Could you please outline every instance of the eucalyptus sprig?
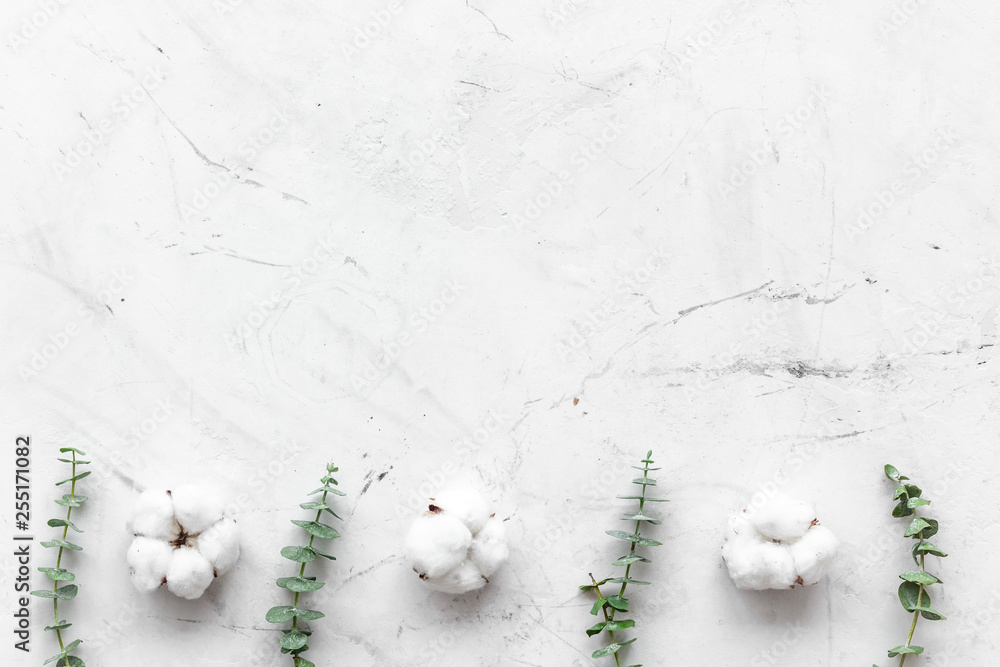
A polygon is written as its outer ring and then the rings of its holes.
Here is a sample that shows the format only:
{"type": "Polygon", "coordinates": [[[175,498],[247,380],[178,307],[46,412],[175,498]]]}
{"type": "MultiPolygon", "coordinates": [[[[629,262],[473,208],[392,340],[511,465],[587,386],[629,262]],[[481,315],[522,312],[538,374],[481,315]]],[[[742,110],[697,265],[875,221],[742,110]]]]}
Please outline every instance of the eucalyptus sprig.
{"type": "Polygon", "coordinates": [[[327,474],[320,480],[323,486],[309,493],[310,497],[322,491],[321,501],[301,503],[300,507],[307,510],[316,510],[316,516],[312,521],[292,520],[292,523],[304,529],[309,535],[308,543],[303,546],[286,546],[279,551],[284,558],[300,563],[298,576],[280,578],[275,582],[278,586],[292,591],[294,595],[292,606],[274,606],[266,613],[266,620],[271,623],[285,623],[291,620],[291,627],[285,631],[279,641],[282,654],[290,654],[293,660],[293,667],[315,667],[314,663],[300,656],[309,648],[307,644],[311,631],[299,625],[300,621],[312,621],[325,616],[321,611],[299,608],[300,594],[320,590],[325,584],[316,580],[316,576],[304,576],[306,564],[314,561],[318,557],[335,560],[334,556],[322,552],[314,546],[314,538],[333,539],[340,537],[339,533],[330,526],[319,521],[324,511],[339,519],[340,518],[327,503],[328,494],[343,496],[347,495],[334,487],[339,484],[331,475],[339,470],[332,464],[326,464],[327,474]]]}
{"type": "Polygon", "coordinates": [[[60,647],[60,653],[47,659],[43,664],[57,662],[57,667],[85,667],[84,661],[71,653],[83,642],[79,638],[65,645],[61,631],[73,625],[64,619],[60,620],[58,604],[60,600],[67,601],[77,597],[78,587],[75,583],[60,586],[60,582],[75,580],[75,575],[62,567],[62,558],[65,550],[82,551],[82,547],[66,540],[69,528],[78,533],[84,532],[71,521],[72,509],[83,505],[87,497],[76,494],[76,482],[92,474],[88,471],[77,474],[77,466],[89,464],[89,461],[77,459],[77,454],[86,455],[83,451],[70,447],[58,449],[60,453],[71,453],[72,459],[58,458],[60,462],[71,464],[71,477],[57,482],[56,487],[70,482],[70,492],[54,502],[66,508],[66,518],[54,518],[47,521],[47,526],[63,528],[61,539],[41,543],[44,548],[58,548],[55,568],[43,567],[37,568],[53,581],[53,588],[31,591],[31,595],[53,600],[54,625],[44,627],[44,631],[54,631],[60,647]]]}
{"type": "Polygon", "coordinates": [[[939,524],[937,520],[919,515],[917,509],[927,505],[931,502],[921,497],[922,491],[919,487],[909,482],[909,478],[900,474],[894,466],[886,465],[884,469],[886,476],[897,485],[893,497],[897,504],[891,514],[898,519],[913,516],[903,536],[916,540],[911,552],[914,562],[921,569],[908,571],[898,575],[903,581],[898,588],[898,597],[903,607],[914,614],[906,643],[889,650],[888,655],[891,659],[899,655],[899,667],[903,666],[908,655],[923,653],[925,648],[911,644],[920,616],[928,620],[944,620],[944,616],[931,608],[931,599],[926,587],[943,582],[938,577],[926,571],[925,564],[927,556],[947,557],[945,553],[927,540],[938,532],[939,524]]]}
{"type": "MultiPolygon", "coordinates": [[[[637,562],[650,563],[650,560],[636,553],[637,546],[660,546],[660,542],[640,536],[640,532],[643,522],[658,526],[660,521],[645,514],[645,504],[649,502],[668,502],[667,500],[646,497],[647,487],[657,485],[656,480],[649,477],[649,472],[660,469],[649,467],[653,462],[651,449],[642,461],[643,467],[631,466],[643,473],[643,477],[634,479],[631,483],[642,486],[639,496],[618,496],[619,499],[638,500],[638,511],[621,519],[635,522],[635,529],[632,533],[616,530],[605,531],[608,535],[630,543],[629,552],[611,564],[616,567],[625,567],[624,576],[603,579],[599,582],[590,574],[591,583],[580,586],[581,590],[594,591],[598,598],[589,612],[594,616],[602,612],[604,620],[585,630],[589,637],[607,632],[610,643],[591,654],[594,659],[613,655],[617,667],[622,665],[619,652],[623,647],[636,641],[636,637],[623,641],[615,637],[615,633],[636,626],[633,619],[616,620],[616,613],[628,613],[629,601],[625,596],[628,584],[647,585],[651,583],[631,578],[631,567],[637,562]],[[605,596],[600,587],[606,584],[621,584],[616,594],[605,596]]],[[[632,665],[629,667],[641,667],[641,665],[632,665]]]]}

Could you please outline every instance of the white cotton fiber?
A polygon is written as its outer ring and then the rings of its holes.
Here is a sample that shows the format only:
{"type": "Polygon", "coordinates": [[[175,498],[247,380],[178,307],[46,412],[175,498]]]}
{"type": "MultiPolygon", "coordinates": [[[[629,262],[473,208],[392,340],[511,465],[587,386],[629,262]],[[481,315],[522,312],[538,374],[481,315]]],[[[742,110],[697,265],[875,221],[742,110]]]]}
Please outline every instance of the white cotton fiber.
{"type": "Polygon", "coordinates": [[[129,523],[132,532],[136,535],[166,540],[172,539],[174,524],[173,517],[174,513],[172,499],[169,493],[164,490],[154,489],[142,493],[136,500],[131,512],[129,523]]]}
{"type": "Polygon", "coordinates": [[[214,578],[231,570],[239,559],[239,533],[235,519],[225,516],[225,501],[215,489],[204,489],[191,485],[182,485],[171,491],[155,489],[142,493],[136,501],[130,522],[131,529],[137,536],[130,546],[127,557],[133,583],[138,590],[146,592],[159,588],[165,577],[168,590],[176,595],[189,599],[199,598],[214,578]]]}
{"type": "Polygon", "coordinates": [[[474,538],[468,556],[486,578],[490,577],[508,557],[509,551],[507,543],[505,528],[502,520],[496,517],[492,517],[488,520],[483,528],[474,538]]]}
{"type": "Polygon", "coordinates": [[[831,530],[817,524],[813,506],[779,494],[773,497],[760,509],[742,512],[730,520],[723,549],[723,557],[730,576],[738,588],[749,590],[788,589],[800,585],[813,585],[822,579],[836,551],[837,540],[831,530]]]}
{"type": "Polygon", "coordinates": [[[440,577],[427,577],[424,581],[431,588],[440,592],[451,594],[460,594],[482,588],[487,582],[486,578],[472,561],[466,560],[440,577]]]}
{"type": "Polygon", "coordinates": [[[151,591],[161,586],[166,575],[171,561],[173,550],[167,542],[149,537],[138,536],[134,538],[127,552],[127,561],[130,568],[130,574],[133,584],[138,590],[146,592],[151,591]]]}
{"type": "Polygon", "coordinates": [[[802,580],[802,585],[812,585],[819,582],[826,574],[838,546],[838,540],[832,531],[823,526],[817,525],[809,529],[803,537],[792,544],[790,550],[798,575],[802,580]]]}
{"type": "Polygon", "coordinates": [[[168,589],[179,597],[190,600],[199,598],[213,581],[214,576],[213,567],[205,557],[192,547],[183,546],[174,550],[166,576],[168,589]]]}
{"type": "Polygon", "coordinates": [[[200,534],[197,539],[197,549],[212,565],[217,575],[222,575],[228,572],[236,563],[240,555],[239,538],[239,533],[235,519],[223,519],[200,534]]]}
{"type": "Polygon", "coordinates": [[[466,485],[441,490],[431,501],[429,511],[416,519],[407,537],[406,554],[415,571],[430,588],[445,593],[458,594],[481,589],[509,555],[505,528],[502,520],[490,514],[487,503],[479,491],[466,485]]]}
{"type": "Polygon", "coordinates": [[[189,534],[198,534],[223,517],[225,510],[225,502],[222,496],[213,489],[189,484],[178,486],[172,491],[174,516],[189,534]]]}
{"type": "Polygon", "coordinates": [[[762,507],[752,511],[748,510],[748,518],[762,535],[773,540],[790,540],[802,536],[812,523],[816,517],[815,507],[811,504],[796,500],[782,493],[776,493],[768,499],[762,507]]]}
{"type": "Polygon", "coordinates": [[[473,535],[477,534],[485,525],[490,517],[487,501],[477,489],[467,485],[455,485],[440,491],[432,501],[434,505],[463,523],[473,535]]]}
{"type": "Polygon", "coordinates": [[[407,538],[406,553],[413,567],[420,575],[428,577],[439,577],[455,567],[465,560],[472,541],[472,535],[466,526],[459,520],[444,513],[427,513],[417,518],[407,538]]]}

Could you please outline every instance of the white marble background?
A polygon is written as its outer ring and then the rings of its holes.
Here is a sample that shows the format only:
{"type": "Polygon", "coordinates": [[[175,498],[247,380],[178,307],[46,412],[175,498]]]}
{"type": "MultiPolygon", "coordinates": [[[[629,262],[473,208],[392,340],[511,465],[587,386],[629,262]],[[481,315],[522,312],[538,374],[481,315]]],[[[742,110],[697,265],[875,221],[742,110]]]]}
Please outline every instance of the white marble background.
{"type": "MultiPolygon", "coordinates": [[[[994,661],[1000,594],[996,549],[998,234],[996,214],[1000,5],[990,0],[819,3],[775,0],[613,4],[582,0],[328,3],[313,0],[7,0],[0,11],[0,226],[2,442],[33,436],[34,536],[47,538],[56,446],[78,445],[97,461],[83,491],[94,500],[77,514],[86,551],[69,557],[82,591],[65,609],[87,665],[283,665],[265,610],[289,597],[270,582],[293,568],[277,551],[300,538],[290,520],[330,459],[340,464],[346,522],[314,604],[325,611],[308,655],[320,665],[591,665],[590,600],[575,589],[591,573],[606,575],[620,547],[605,534],[626,506],[606,499],[629,492],[630,464],[655,449],[665,504],[653,564],[638,571],[656,585],[633,591],[640,636],[626,660],[651,665],[888,665],[884,650],[904,640],[909,621],[894,596],[909,557],[880,467],[891,461],[927,488],[947,552],[934,605],[951,618],[916,630],[929,654],[906,665],[985,665],[994,661]],[[243,564],[196,602],[133,593],[124,562],[126,512],[134,489],[191,477],[227,481],[242,510],[243,564]],[[480,595],[456,598],[426,592],[400,557],[401,539],[416,504],[443,480],[462,474],[487,486],[516,543],[511,562],[480,595]],[[727,514],[772,484],[817,501],[822,521],[842,536],[843,550],[830,582],[808,590],[758,594],[735,591],[718,556],[727,514]]],[[[42,631],[51,609],[35,601],[33,654],[17,654],[5,638],[0,663],[34,666],[56,651],[42,631]]],[[[6,636],[15,604],[6,557],[2,602],[6,636]]],[[[13,530],[12,495],[4,490],[2,552],[13,530]]],[[[0,456],[8,490],[13,453],[0,456]]]]}

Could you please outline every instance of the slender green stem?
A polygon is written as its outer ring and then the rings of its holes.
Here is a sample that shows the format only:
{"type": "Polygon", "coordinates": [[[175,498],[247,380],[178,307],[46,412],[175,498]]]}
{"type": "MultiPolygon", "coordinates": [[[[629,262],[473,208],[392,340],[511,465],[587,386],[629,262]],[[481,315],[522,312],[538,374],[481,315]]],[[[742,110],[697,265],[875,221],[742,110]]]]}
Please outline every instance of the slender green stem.
{"type": "MultiPolygon", "coordinates": [[[[71,518],[72,506],[71,502],[67,507],[66,521],[61,540],[65,541],[68,534],[68,524],[71,518]]],[[[53,598],[54,622],[57,627],[60,623],[58,609],[58,598],[53,598]]],[[[61,653],[65,650],[63,639],[61,635],[61,629],[56,627],[56,635],[61,653]]],[[[60,546],[57,553],[56,570],[60,569],[61,565],[61,559],[64,551],[64,547],[60,546]]],[[[76,478],[76,452],[72,451],[72,472],[71,477],[76,478]]],[[[75,497],[75,491],[76,479],[71,482],[70,500],[72,501],[75,497]]],[[[59,581],[54,579],[53,584],[53,593],[57,593],[59,581]]],[[[70,666],[69,656],[64,657],[66,667],[70,666]]]]}
{"type": "MultiPolygon", "coordinates": [[[[605,599],[592,573],[590,576],[598,597],[600,601],[606,600],[605,599]]],[[[606,622],[611,622],[613,619],[614,608],[612,608],[612,614],[610,617],[607,609],[607,605],[602,606],[602,611],[606,622]]],[[[620,657],[617,652],[614,655],[617,667],[621,667],[620,657]]],[[[611,642],[614,643],[615,641],[614,631],[608,630],[609,637],[611,642]]]]}
{"type": "MultiPolygon", "coordinates": [[[[917,601],[917,609],[913,614],[913,618],[905,646],[909,647],[911,644],[920,614],[920,609],[924,592],[924,585],[920,584],[917,601]]],[[[925,572],[925,561],[926,555],[921,552],[920,566],[921,572],[925,572]]],[[[899,667],[903,667],[907,654],[900,654],[900,658],[899,667]]],[[[918,534],[920,535],[919,543],[923,545],[924,541],[922,531],[918,534]]]]}
{"type": "MultiPolygon", "coordinates": [[[[293,602],[293,607],[297,609],[300,593],[295,591],[293,602]]],[[[304,574],[306,562],[301,563],[298,575],[300,579],[304,574]]],[[[292,629],[297,630],[298,626],[297,621],[299,616],[294,616],[292,623],[292,629]]],[[[311,534],[307,545],[310,549],[312,547],[315,537],[315,536],[311,534]]],[[[318,523],[322,515],[322,509],[318,510],[314,521],[318,523]]],[[[324,491],[321,499],[321,503],[325,504],[328,492],[324,491]]],[[[294,661],[294,656],[292,656],[294,661]]]]}

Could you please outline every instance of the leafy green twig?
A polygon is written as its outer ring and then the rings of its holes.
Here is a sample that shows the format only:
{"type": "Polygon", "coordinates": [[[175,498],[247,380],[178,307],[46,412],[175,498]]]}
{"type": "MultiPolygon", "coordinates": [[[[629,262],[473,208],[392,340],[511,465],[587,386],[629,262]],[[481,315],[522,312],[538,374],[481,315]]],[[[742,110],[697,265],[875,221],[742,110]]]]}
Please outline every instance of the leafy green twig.
{"type": "Polygon", "coordinates": [[[60,600],[68,601],[76,597],[79,588],[76,584],[58,585],[64,581],[75,581],[75,575],[62,567],[63,550],[83,551],[82,547],[66,540],[69,528],[78,533],[84,532],[71,522],[72,509],[83,505],[87,498],[76,494],[76,482],[91,474],[90,471],[77,474],[77,465],[85,465],[91,462],[77,459],[77,454],[86,455],[83,451],[70,447],[59,449],[59,453],[72,453],[72,459],[58,458],[59,461],[71,464],[71,477],[56,483],[56,487],[71,482],[70,493],[62,496],[56,503],[67,508],[65,519],[55,518],[47,520],[47,525],[51,527],[63,527],[61,539],[40,543],[47,548],[58,548],[56,563],[54,568],[45,567],[37,568],[53,581],[53,590],[39,590],[31,591],[31,595],[53,600],[54,625],[44,627],[44,631],[55,631],[60,649],[60,653],[47,659],[44,664],[56,661],[58,666],[67,667],[85,667],[84,661],[71,653],[83,642],[79,638],[65,645],[61,631],[73,625],[64,619],[60,621],[58,605],[60,600]]]}
{"type": "Polygon", "coordinates": [[[310,621],[325,617],[320,611],[299,608],[300,594],[321,589],[325,584],[316,580],[315,576],[304,576],[306,564],[315,560],[318,556],[335,561],[334,556],[322,552],[313,546],[315,538],[334,539],[341,535],[331,527],[319,521],[324,511],[339,519],[340,518],[327,503],[328,494],[346,496],[344,492],[333,487],[339,484],[331,475],[339,470],[332,464],[326,464],[327,473],[321,480],[323,486],[309,493],[310,496],[322,492],[320,502],[308,502],[300,504],[300,508],[317,511],[313,521],[292,520],[292,523],[304,529],[310,536],[306,546],[286,546],[280,550],[282,557],[301,564],[297,576],[279,578],[275,584],[294,592],[293,605],[272,607],[266,614],[266,620],[271,623],[284,623],[291,620],[291,628],[285,631],[279,641],[282,653],[292,655],[294,667],[315,667],[314,663],[300,656],[309,648],[307,644],[311,631],[300,626],[299,621],[310,621]]]}
{"type": "Polygon", "coordinates": [[[630,548],[628,553],[611,564],[617,567],[625,567],[624,576],[609,578],[598,581],[591,575],[591,583],[580,586],[580,590],[593,590],[598,598],[591,610],[591,614],[603,613],[604,620],[587,629],[587,636],[593,636],[607,631],[610,643],[592,654],[594,658],[613,656],[617,667],[621,667],[621,659],[619,653],[622,647],[635,642],[637,638],[633,638],[623,641],[616,639],[615,633],[636,626],[633,619],[616,620],[616,613],[628,613],[629,601],[625,595],[628,584],[649,585],[650,582],[636,580],[631,578],[631,568],[635,562],[650,563],[650,560],[636,553],[636,546],[660,546],[660,542],[640,536],[640,530],[643,522],[658,525],[661,521],[646,515],[644,510],[646,502],[669,502],[665,500],[646,497],[647,487],[656,485],[656,480],[649,477],[649,472],[660,469],[648,467],[653,463],[651,450],[641,462],[645,465],[632,467],[643,471],[643,476],[633,480],[633,484],[640,485],[642,490],[639,496],[618,496],[618,499],[638,500],[638,510],[635,514],[623,517],[622,520],[635,521],[635,529],[631,533],[615,530],[605,531],[608,535],[629,542],[630,548]],[[621,585],[616,595],[605,596],[600,587],[608,583],[621,585]]]}
{"type": "Polygon", "coordinates": [[[923,653],[925,648],[911,644],[918,621],[921,616],[928,620],[944,620],[944,616],[931,608],[931,599],[926,587],[942,582],[938,577],[926,571],[925,564],[926,556],[947,557],[945,553],[926,540],[938,532],[939,524],[936,520],[918,515],[917,509],[931,503],[921,497],[922,491],[919,487],[908,482],[909,478],[901,475],[895,467],[887,464],[884,469],[887,477],[897,484],[893,499],[898,502],[891,515],[898,518],[913,516],[904,536],[917,540],[912,549],[913,560],[920,569],[908,571],[898,575],[903,580],[898,590],[898,597],[904,608],[914,614],[907,639],[904,644],[889,650],[889,658],[900,656],[899,667],[903,666],[908,655],[923,653]]]}

